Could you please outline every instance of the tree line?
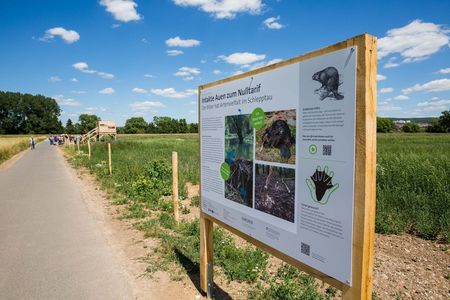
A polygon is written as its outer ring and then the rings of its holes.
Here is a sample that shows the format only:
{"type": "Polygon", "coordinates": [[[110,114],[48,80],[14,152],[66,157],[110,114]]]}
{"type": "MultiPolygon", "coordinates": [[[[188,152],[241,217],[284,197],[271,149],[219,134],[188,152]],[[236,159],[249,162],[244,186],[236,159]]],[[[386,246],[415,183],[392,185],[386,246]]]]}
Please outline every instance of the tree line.
{"type": "MultiPolygon", "coordinates": [[[[404,132],[411,133],[420,132],[421,129],[417,123],[412,122],[408,122],[403,125],[401,129],[397,129],[392,119],[388,118],[377,118],[377,132],[387,133],[392,132],[399,131],[399,130],[404,132]]],[[[436,119],[431,120],[425,131],[431,133],[450,133],[450,112],[447,110],[442,112],[440,117],[436,119]]]]}
{"type": "Polygon", "coordinates": [[[170,117],[164,116],[161,117],[155,116],[152,122],[148,122],[142,117],[133,117],[127,120],[124,127],[119,128],[119,133],[133,134],[152,133],[198,133],[198,123],[187,123],[185,119],[175,119],[170,117]]]}
{"type": "Polygon", "coordinates": [[[54,99],[40,95],[35,95],[0,91],[0,134],[40,134],[56,132],[62,132],[63,127],[59,118],[61,111],[59,105],[54,99]]]}

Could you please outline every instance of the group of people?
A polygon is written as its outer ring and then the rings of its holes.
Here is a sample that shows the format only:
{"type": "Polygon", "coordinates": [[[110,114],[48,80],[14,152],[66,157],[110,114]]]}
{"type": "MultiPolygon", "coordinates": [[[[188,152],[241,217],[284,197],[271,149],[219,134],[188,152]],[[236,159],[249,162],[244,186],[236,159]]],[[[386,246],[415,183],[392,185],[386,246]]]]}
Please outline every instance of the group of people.
{"type": "MultiPolygon", "coordinates": [[[[62,145],[66,143],[72,144],[71,143],[77,144],[81,142],[81,135],[69,135],[65,134],[61,135],[55,135],[50,135],[48,138],[50,145],[62,145]]],[[[36,140],[34,136],[30,136],[30,145],[32,151],[36,148],[36,140]]]]}
{"type": "Polygon", "coordinates": [[[81,136],[79,135],[73,136],[75,135],[69,135],[66,134],[62,135],[50,135],[48,139],[49,139],[50,145],[62,145],[66,143],[70,143],[69,144],[73,143],[77,144],[80,143],[81,139],[81,136]]]}

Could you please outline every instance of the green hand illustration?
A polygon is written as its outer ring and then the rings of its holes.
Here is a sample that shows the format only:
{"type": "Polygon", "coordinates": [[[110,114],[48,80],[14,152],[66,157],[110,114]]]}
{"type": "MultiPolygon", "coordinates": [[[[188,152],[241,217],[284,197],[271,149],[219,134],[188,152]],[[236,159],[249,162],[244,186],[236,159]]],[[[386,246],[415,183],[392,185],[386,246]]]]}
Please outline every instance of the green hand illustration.
{"type": "Polygon", "coordinates": [[[339,188],[338,182],[333,185],[332,180],[334,173],[333,171],[329,171],[327,166],[325,166],[323,171],[321,171],[321,167],[317,166],[315,173],[309,178],[305,180],[308,187],[310,191],[311,196],[314,201],[324,205],[328,202],[331,195],[339,188]]]}

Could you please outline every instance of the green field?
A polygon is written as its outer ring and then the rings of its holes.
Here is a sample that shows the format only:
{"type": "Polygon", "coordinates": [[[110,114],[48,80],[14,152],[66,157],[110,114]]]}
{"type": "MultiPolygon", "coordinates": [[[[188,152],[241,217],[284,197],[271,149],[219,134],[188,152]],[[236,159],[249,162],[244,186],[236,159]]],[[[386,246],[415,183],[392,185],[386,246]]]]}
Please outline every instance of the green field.
{"type": "Polygon", "coordinates": [[[439,240],[450,243],[450,134],[379,134],[378,139],[377,172],[377,202],[376,231],[382,233],[397,233],[406,232],[416,234],[427,239],[439,240]]]}
{"type": "MultiPolygon", "coordinates": [[[[172,218],[172,205],[169,199],[162,197],[171,193],[170,162],[172,151],[178,151],[179,160],[180,188],[188,181],[198,185],[199,175],[199,151],[197,135],[154,135],[150,136],[128,136],[112,142],[113,176],[108,176],[107,155],[107,146],[104,142],[92,144],[92,159],[88,161],[86,145],[81,147],[82,153],[77,154],[75,150],[68,149],[73,166],[86,166],[98,179],[116,204],[124,204],[128,208],[123,217],[136,219],[136,227],[143,231],[147,237],[155,237],[161,239],[161,244],[148,259],[149,263],[148,273],[160,270],[169,270],[173,279],[178,279],[186,273],[198,273],[199,253],[199,224],[197,219],[177,225],[172,218]]],[[[411,233],[427,239],[436,240],[446,243],[450,242],[450,134],[383,134],[378,136],[377,189],[377,201],[376,232],[390,234],[411,233]]],[[[233,237],[217,227],[214,236],[215,264],[219,266],[226,281],[246,282],[249,286],[248,299],[332,299],[336,294],[336,289],[319,287],[312,277],[286,265],[280,266],[276,273],[269,274],[267,268],[268,256],[253,246],[236,247],[233,237]],[[296,295],[290,298],[285,295],[296,295]]],[[[186,192],[180,190],[182,212],[187,215],[190,209],[199,205],[199,197],[192,199],[190,206],[184,199],[186,192]]]]}

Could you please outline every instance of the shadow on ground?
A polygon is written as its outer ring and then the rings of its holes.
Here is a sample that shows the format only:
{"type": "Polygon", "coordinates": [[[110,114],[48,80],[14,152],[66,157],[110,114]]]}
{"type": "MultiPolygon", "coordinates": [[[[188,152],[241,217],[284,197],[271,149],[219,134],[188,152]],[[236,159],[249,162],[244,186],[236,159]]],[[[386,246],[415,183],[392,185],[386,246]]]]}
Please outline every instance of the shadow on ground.
{"type": "MultiPolygon", "coordinates": [[[[177,249],[175,249],[175,253],[179,262],[183,267],[186,271],[190,279],[195,286],[198,291],[203,295],[204,295],[200,288],[200,283],[199,264],[194,262],[191,260],[177,249]]],[[[230,295],[214,283],[213,290],[213,299],[218,299],[231,300],[232,298],[230,295]]]]}

